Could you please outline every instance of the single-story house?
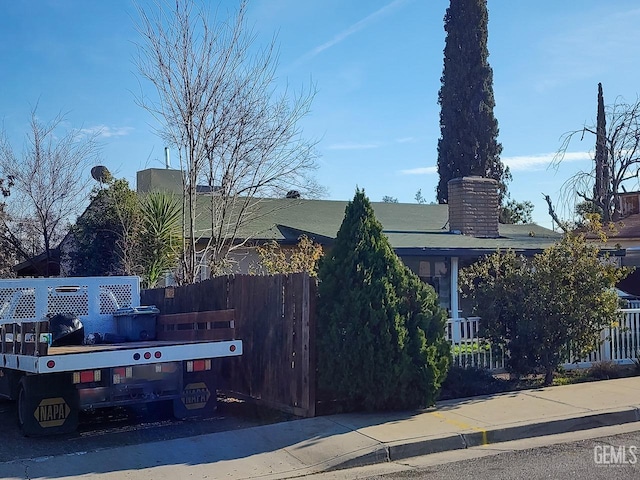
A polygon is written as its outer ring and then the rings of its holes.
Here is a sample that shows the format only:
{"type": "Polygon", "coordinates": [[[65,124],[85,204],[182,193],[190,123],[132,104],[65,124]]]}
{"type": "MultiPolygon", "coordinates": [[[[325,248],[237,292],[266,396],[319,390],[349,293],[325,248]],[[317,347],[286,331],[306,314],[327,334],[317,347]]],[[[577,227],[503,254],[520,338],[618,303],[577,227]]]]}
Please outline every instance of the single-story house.
{"type": "MultiPolygon", "coordinates": [[[[507,225],[498,223],[499,203],[497,184],[492,180],[479,177],[467,177],[452,180],[449,185],[449,204],[414,204],[371,202],[376,216],[395,251],[405,264],[424,281],[432,285],[438,294],[441,305],[449,311],[452,318],[470,315],[470,310],[458,293],[458,274],[460,269],[476,261],[483,256],[497,251],[510,249],[519,254],[530,256],[539,253],[559,240],[562,234],[534,224],[520,225],[507,225]]],[[[255,199],[251,215],[239,230],[235,241],[244,245],[233,252],[234,269],[235,273],[247,273],[255,271],[260,262],[254,246],[275,241],[285,248],[297,244],[301,235],[305,235],[328,250],[332,245],[344,217],[347,201],[278,198],[274,199],[255,199]]],[[[159,189],[182,195],[182,175],[180,171],[167,169],[146,169],[137,174],[137,191],[141,194],[159,189]]],[[[206,212],[217,192],[213,189],[199,189],[199,208],[202,212],[196,220],[200,242],[207,242],[207,232],[211,230],[210,217],[206,212]]],[[[208,278],[208,272],[204,266],[201,277],[208,278]]],[[[616,255],[624,255],[624,249],[618,249],[616,255]]]]}
{"type": "Polygon", "coordinates": [[[60,249],[57,247],[50,250],[50,254],[48,258],[46,252],[41,253],[38,255],[13,266],[13,270],[19,277],[35,277],[47,275],[50,276],[60,276],[60,249]]]}
{"type": "MultiPolygon", "coordinates": [[[[405,264],[424,281],[432,285],[438,293],[442,307],[448,309],[452,317],[469,314],[458,295],[458,270],[483,256],[499,250],[513,249],[516,253],[528,256],[538,253],[555,243],[561,237],[558,233],[534,224],[522,225],[507,225],[498,223],[499,203],[497,184],[493,180],[477,177],[466,177],[450,182],[449,204],[415,204],[371,202],[375,214],[395,251],[405,264]]],[[[258,263],[258,257],[253,246],[274,240],[285,247],[295,245],[301,235],[305,235],[325,248],[330,249],[343,219],[348,201],[311,200],[296,198],[262,199],[255,204],[253,217],[239,230],[238,241],[248,240],[246,247],[234,251],[235,271],[242,274],[252,271],[258,263]]],[[[176,170],[149,169],[138,173],[138,193],[159,189],[181,193],[181,173],[176,170]]],[[[198,219],[198,231],[205,233],[209,227],[206,214],[198,219]]]]}

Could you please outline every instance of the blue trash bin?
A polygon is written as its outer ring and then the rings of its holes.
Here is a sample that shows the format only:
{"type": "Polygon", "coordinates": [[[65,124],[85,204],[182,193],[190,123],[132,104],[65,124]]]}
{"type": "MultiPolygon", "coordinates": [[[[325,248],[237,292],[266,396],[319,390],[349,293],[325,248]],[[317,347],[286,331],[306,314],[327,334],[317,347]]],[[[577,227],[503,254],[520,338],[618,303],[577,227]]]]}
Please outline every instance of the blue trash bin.
{"type": "Polygon", "coordinates": [[[138,307],[132,307],[120,308],[114,312],[114,317],[116,321],[117,330],[117,334],[126,338],[127,341],[144,341],[156,339],[156,323],[159,310],[154,306],[140,306],[138,307]]]}

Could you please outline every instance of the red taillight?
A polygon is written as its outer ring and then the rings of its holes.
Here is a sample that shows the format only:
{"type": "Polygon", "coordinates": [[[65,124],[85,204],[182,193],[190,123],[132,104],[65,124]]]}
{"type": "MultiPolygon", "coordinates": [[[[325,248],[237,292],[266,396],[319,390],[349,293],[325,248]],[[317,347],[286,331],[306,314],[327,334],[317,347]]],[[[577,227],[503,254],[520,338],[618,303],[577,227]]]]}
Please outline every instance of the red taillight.
{"type": "Polygon", "coordinates": [[[145,352],[144,354],[144,358],[148,360],[151,358],[151,353],[149,352],[145,352]]]}
{"type": "Polygon", "coordinates": [[[202,360],[186,361],[186,372],[195,372],[202,371],[211,370],[211,359],[202,360]]]}
{"type": "Polygon", "coordinates": [[[133,377],[133,371],[132,367],[128,367],[124,368],[123,367],[113,368],[113,376],[112,380],[114,384],[118,384],[122,383],[124,379],[133,377]]]}
{"type": "Polygon", "coordinates": [[[160,359],[162,355],[163,354],[159,351],[157,351],[154,353],[154,357],[157,359],[160,359]]]}
{"type": "Polygon", "coordinates": [[[55,367],[55,361],[51,360],[49,360],[46,365],[47,365],[48,369],[49,367],[50,369],[55,367]]]}
{"type": "Polygon", "coordinates": [[[73,383],[76,384],[84,383],[101,382],[101,370],[86,370],[88,371],[73,372],[73,383]]]}
{"type": "Polygon", "coordinates": [[[229,348],[231,352],[235,352],[236,350],[236,346],[232,344],[229,348]]]}

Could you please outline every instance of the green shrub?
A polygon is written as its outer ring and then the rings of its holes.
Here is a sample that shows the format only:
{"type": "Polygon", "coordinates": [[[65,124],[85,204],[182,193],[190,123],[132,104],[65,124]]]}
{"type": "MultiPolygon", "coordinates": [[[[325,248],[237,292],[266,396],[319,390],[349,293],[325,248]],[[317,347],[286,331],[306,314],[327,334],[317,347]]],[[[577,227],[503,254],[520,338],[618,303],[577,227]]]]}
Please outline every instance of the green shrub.
{"type": "Polygon", "coordinates": [[[444,336],[446,313],[438,304],[437,296],[433,288],[425,284],[403,264],[393,251],[364,193],[358,190],[353,200],[348,205],[333,248],[321,261],[319,269],[318,330],[318,382],[320,395],[330,399],[338,399],[345,409],[356,410],[406,409],[433,404],[450,362],[450,346],[444,336]]]}
{"type": "Polygon", "coordinates": [[[504,341],[508,351],[507,368],[516,374],[544,373],[546,386],[552,383],[554,370],[561,364],[568,361],[572,355],[581,358],[589,354],[598,343],[602,329],[618,320],[618,298],[613,287],[630,272],[626,267],[618,268],[614,262],[604,261],[598,246],[588,242],[584,235],[566,234],[559,242],[531,258],[526,258],[511,251],[495,253],[464,269],[459,277],[463,293],[471,297],[473,305],[473,314],[482,317],[486,338],[493,343],[504,341]]]}
{"type": "Polygon", "coordinates": [[[602,380],[620,378],[623,374],[623,368],[615,363],[611,361],[602,361],[593,364],[587,371],[587,377],[598,380],[602,380]]]}
{"type": "Polygon", "coordinates": [[[449,369],[447,376],[442,384],[442,389],[439,397],[441,400],[457,398],[461,398],[505,392],[512,388],[510,382],[496,378],[488,370],[470,367],[468,368],[454,366],[449,369]]]}
{"type": "Polygon", "coordinates": [[[487,341],[479,340],[475,340],[472,342],[457,344],[452,345],[452,353],[454,356],[459,355],[469,355],[481,353],[487,353],[491,351],[491,345],[487,341]]]}
{"type": "Polygon", "coordinates": [[[559,368],[554,377],[552,385],[556,386],[563,385],[577,384],[578,383],[587,382],[593,379],[589,375],[587,370],[583,369],[579,369],[567,370],[563,368],[559,368]]]}

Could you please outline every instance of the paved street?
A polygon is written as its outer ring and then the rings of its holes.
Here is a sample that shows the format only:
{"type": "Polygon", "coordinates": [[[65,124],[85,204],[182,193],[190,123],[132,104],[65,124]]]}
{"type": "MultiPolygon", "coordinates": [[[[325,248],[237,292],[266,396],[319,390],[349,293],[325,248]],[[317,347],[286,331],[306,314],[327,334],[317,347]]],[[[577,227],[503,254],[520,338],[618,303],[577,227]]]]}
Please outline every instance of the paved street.
{"type": "Polygon", "coordinates": [[[614,480],[640,478],[640,424],[629,424],[527,439],[499,444],[423,456],[387,464],[374,465],[308,476],[305,480],[405,480],[414,479],[445,480],[512,479],[516,480],[559,479],[593,479],[614,480]],[[618,462],[621,458],[611,458],[612,447],[615,455],[625,449],[625,462],[618,462]]]}
{"type": "Polygon", "coordinates": [[[497,480],[580,479],[593,479],[612,480],[640,478],[640,431],[624,434],[518,451],[509,452],[496,455],[423,468],[381,476],[369,477],[369,480],[393,480],[414,479],[445,480],[453,479],[460,480],[476,480],[480,478],[489,478],[497,480]]]}

